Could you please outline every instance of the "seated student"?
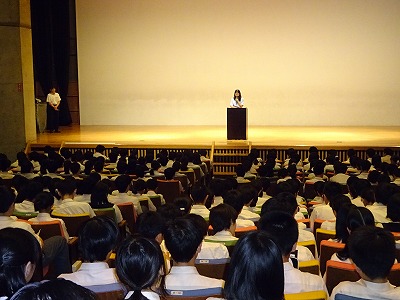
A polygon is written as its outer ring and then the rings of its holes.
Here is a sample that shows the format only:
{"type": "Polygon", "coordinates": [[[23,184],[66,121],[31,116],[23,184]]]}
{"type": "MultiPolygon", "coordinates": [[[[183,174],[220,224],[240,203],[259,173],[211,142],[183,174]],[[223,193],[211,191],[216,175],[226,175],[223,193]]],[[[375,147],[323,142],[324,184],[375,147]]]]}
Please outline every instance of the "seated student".
{"type": "Polygon", "coordinates": [[[244,186],[240,188],[240,192],[241,192],[245,202],[242,210],[238,216],[238,219],[243,220],[250,220],[254,222],[256,222],[260,219],[260,215],[256,213],[252,212],[258,200],[258,191],[254,188],[253,184],[252,186],[244,186]]]}
{"type": "Polygon", "coordinates": [[[281,250],[284,268],[284,279],[285,285],[284,290],[286,294],[323,290],[327,291],[324,281],[320,276],[301,271],[293,267],[290,257],[291,253],[296,250],[296,245],[298,238],[298,228],[297,223],[291,215],[284,212],[276,211],[265,213],[260,221],[260,230],[264,231],[269,234],[281,250]]]}
{"type": "Polygon", "coordinates": [[[112,208],[114,209],[115,215],[115,222],[118,224],[123,221],[123,218],[120,210],[118,206],[109,202],[108,199],[108,187],[105,183],[101,182],[98,182],[95,186],[92,192],[90,200],[90,205],[93,209],[112,208]]]}
{"type": "Polygon", "coordinates": [[[371,188],[371,186],[370,182],[366,179],[361,179],[357,177],[356,181],[355,179],[351,186],[351,191],[349,186],[349,188],[352,198],[351,200],[353,204],[360,207],[364,207],[365,206],[361,198],[361,195],[362,191],[368,188],[371,188]]]}
{"type": "Polygon", "coordinates": [[[211,206],[212,207],[214,207],[218,205],[223,203],[223,199],[222,195],[225,193],[226,189],[226,183],[225,179],[219,178],[213,178],[210,183],[210,186],[209,186],[211,190],[214,194],[214,201],[211,206]]]}
{"type": "Polygon", "coordinates": [[[19,289],[28,283],[33,276],[35,268],[39,261],[41,254],[40,245],[31,233],[19,228],[6,228],[0,230],[0,299],[7,299],[13,295],[19,289]]]}
{"type": "Polygon", "coordinates": [[[318,181],[313,184],[314,189],[316,193],[317,194],[312,201],[314,203],[313,207],[314,207],[320,204],[325,204],[325,202],[323,198],[323,193],[325,182],[323,181],[318,181]]]}
{"type": "Polygon", "coordinates": [[[184,197],[178,197],[174,199],[173,204],[179,211],[179,216],[184,216],[190,213],[190,210],[191,212],[193,202],[192,199],[191,199],[186,196],[182,196],[184,197]]]}
{"type": "Polygon", "coordinates": [[[356,282],[345,281],[338,284],[333,290],[330,299],[334,300],[337,294],[342,294],[365,299],[400,299],[400,288],[394,286],[390,284],[387,278],[395,260],[395,242],[392,234],[380,228],[369,226],[364,226],[352,232],[348,242],[349,254],[353,264],[355,265],[357,273],[360,275],[361,279],[356,282]]]}
{"type": "Polygon", "coordinates": [[[157,209],[149,197],[146,195],[147,189],[146,181],[142,179],[138,179],[134,184],[133,188],[132,189],[133,194],[137,197],[142,207],[142,211],[146,211],[147,210],[152,211],[156,211],[157,209]]]}
{"type": "MultiPolygon", "coordinates": [[[[296,201],[293,195],[289,193],[281,193],[274,197],[269,200],[263,205],[261,213],[261,217],[266,213],[274,211],[282,211],[294,216],[298,208],[296,201]]],[[[313,233],[307,230],[305,224],[299,222],[298,224],[299,232],[298,241],[310,241],[315,240],[313,233]]],[[[306,261],[315,259],[313,254],[307,247],[297,245],[298,255],[298,261],[306,261]]]]}
{"type": "MultiPolygon", "coordinates": [[[[245,203],[245,199],[242,193],[237,190],[231,190],[226,192],[223,196],[224,202],[224,204],[227,204],[233,207],[236,211],[238,216],[240,215],[243,209],[245,203]]],[[[255,226],[254,222],[248,219],[243,218],[239,219],[239,217],[236,221],[236,226],[239,228],[255,226]]]]}
{"type": "Polygon", "coordinates": [[[11,191],[4,186],[0,186],[0,229],[7,228],[19,228],[25,230],[34,236],[42,247],[42,260],[43,266],[49,266],[51,263],[53,271],[47,275],[48,279],[63,273],[71,272],[71,266],[69,261],[68,248],[66,240],[60,236],[55,236],[43,241],[34,231],[29,223],[15,219],[11,216],[14,210],[14,206],[15,196],[11,191]]]}
{"type": "Polygon", "coordinates": [[[102,157],[106,161],[110,159],[105,155],[104,154],[104,153],[106,149],[103,145],[97,145],[95,149],[95,153],[93,155],[94,158],[102,157]]]}
{"type": "Polygon", "coordinates": [[[356,176],[360,179],[367,179],[368,177],[369,172],[371,167],[371,162],[367,160],[359,160],[358,165],[358,169],[362,171],[361,172],[359,175],[356,176]]]}
{"type": "Polygon", "coordinates": [[[400,222],[400,193],[393,194],[390,198],[388,202],[387,209],[387,217],[392,223],[395,222],[400,222]]]}
{"type": "Polygon", "coordinates": [[[32,212],[32,213],[36,211],[34,207],[34,200],[37,194],[43,191],[43,185],[38,182],[32,181],[30,181],[23,189],[22,187],[21,193],[18,194],[16,202],[18,202],[18,198],[23,201],[15,204],[15,211],[17,212],[28,213],[32,212]]]}
{"type": "Polygon", "coordinates": [[[387,209],[386,205],[376,202],[375,195],[375,193],[372,187],[371,188],[367,188],[362,191],[361,193],[361,197],[362,201],[366,208],[370,210],[372,213],[374,217],[375,221],[375,223],[386,223],[391,221],[387,218],[387,209]]]}
{"type": "Polygon", "coordinates": [[[138,215],[142,214],[142,210],[138,197],[134,196],[132,192],[130,190],[131,183],[131,179],[129,175],[119,175],[115,180],[115,185],[117,189],[113,191],[111,195],[109,197],[109,202],[114,203],[112,204],[117,204],[129,202],[133,203],[133,204],[138,215]]]}
{"type": "Polygon", "coordinates": [[[205,277],[200,275],[195,267],[195,261],[198,253],[200,252],[203,239],[203,234],[192,219],[183,217],[173,220],[167,227],[164,236],[166,246],[170,253],[173,260],[173,266],[170,272],[165,279],[165,285],[167,290],[174,291],[178,290],[181,291],[205,289],[211,289],[210,294],[220,293],[224,283],[223,280],[205,277]]]}
{"type": "Polygon", "coordinates": [[[1,157],[0,158],[0,178],[5,179],[12,179],[14,176],[12,172],[12,171],[9,170],[11,165],[11,161],[5,155],[1,157]]]}
{"type": "Polygon", "coordinates": [[[60,181],[56,184],[56,192],[60,195],[61,199],[60,204],[55,207],[53,211],[54,213],[71,215],[78,214],[89,214],[90,217],[94,217],[95,213],[89,204],[84,202],[78,202],[74,201],[76,190],[76,182],[74,178],[69,178],[64,180],[60,181]]]}
{"type": "Polygon", "coordinates": [[[338,242],[346,244],[344,249],[332,255],[331,260],[348,263],[350,263],[348,248],[347,244],[348,240],[351,235],[353,231],[360,227],[367,226],[375,226],[373,214],[369,210],[364,207],[358,207],[352,204],[350,205],[346,204],[341,206],[338,212],[336,224],[336,238],[338,242]]]}
{"type": "Polygon", "coordinates": [[[246,171],[242,164],[240,164],[235,167],[235,172],[237,176],[236,179],[237,183],[250,183],[250,180],[246,179],[245,178],[246,171]]]}
{"type": "Polygon", "coordinates": [[[288,193],[292,194],[295,198],[298,205],[298,208],[294,216],[296,220],[301,220],[305,219],[305,214],[309,214],[305,205],[305,199],[302,197],[298,195],[299,190],[301,186],[301,183],[296,179],[290,179],[283,182],[282,181],[279,185],[278,183],[276,190],[277,194],[282,193],[288,193]]]}
{"type": "Polygon", "coordinates": [[[312,230],[314,227],[314,223],[315,219],[318,219],[327,220],[331,221],[335,219],[335,216],[333,212],[331,207],[329,205],[330,200],[337,196],[342,194],[342,188],[339,183],[333,182],[326,182],[324,185],[323,196],[324,204],[316,206],[313,210],[310,217],[310,226],[312,230]]]}
{"type": "Polygon", "coordinates": [[[175,172],[173,168],[166,168],[164,171],[165,180],[168,181],[174,181],[174,182],[178,181],[179,185],[179,189],[182,194],[184,191],[184,189],[180,181],[174,179],[175,172]]]}
{"type": "Polygon", "coordinates": [[[267,192],[271,184],[269,179],[267,178],[259,178],[261,179],[256,179],[254,182],[254,186],[257,188],[260,183],[261,187],[261,191],[256,204],[256,207],[262,207],[262,206],[267,200],[271,198],[271,196],[267,194],[267,192]]]}
{"type": "Polygon", "coordinates": [[[350,176],[346,174],[347,170],[347,166],[343,163],[339,162],[336,162],[334,165],[334,169],[335,175],[330,178],[329,181],[336,182],[342,185],[346,185],[347,184],[347,180],[350,176]]]}
{"type": "Polygon", "coordinates": [[[311,168],[312,169],[316,162],[320,160],[320,158],[318,152],[310,152],[307,163],[305,159],[303,162],[305,163],[303,167],[303,171],[305,172],[309,172],[311,168]]]}
{"type": "Polygon", "coordinates": [[[56,218],[51,217],[50,214],[52,207],[54,203],[54,199],[53,195],[49,192],[42,192],[38,194],[37,194],[34,200],[34,209],[39,212],[37,216],[28,220],[31,223],[37,223],[53,221],[58,221],[61,223],[61,227],[63,231],[64,238],[68,241],[69,237],[69,235],[66,228],[64,220],[56,218]]]}
{"type": "Polygon", "coordinates": [[[305,181],[306,184],[310,184],[314,183],[318,181],[323,181],[327,180],[327,178],[324,174],[325,162],[321,161],[316,162],[313,168],[313,173],[309,174],[308,178],[311,178],[305,181]]]}
{"type": "Polygon", "coordinates": [[[338,212],[340,209],[342,205],[348,205],[352,204],[350,198],[344,195],[340,194],[335,197],[334,196],[330,202],[329,200],[329,205],[332,209],[333,213],[335,216],[335,218],[330,220],[326,220],[322,223],[320,228],[325,230],[336,231],[336,222],[338,214],[338,212]]]}
{"type": "Polygon", "coordinates": [[[44,300],[42,299],[51,300],[71,299],[78,300],[95,300],[99,297],[93,292],[85,288],[70,281],[62,279],[55,279],[53,280],[45,281],[33,283],[26,285],[15,293],[13,297],[10,298],[10,300],[44,300]]]}
{"type": "MultiPolygon", "coordinates": [[[[117,226],[110,218],[104,217],[94,217],[85,223],[79,232],[78,247],[83,262],[78,271],[70,274],[61,274],[58,278],[63,278],[74,282],[80,285],[96,291],[96,286],[101,285],[109,285],[119,283],[114,267],[110,269],[106,261],[108,257],[115,248],[118,242],[119,236],[119,231],[117,226]]],[[[118,289],[114,287],[113,290],[118,289]]]]}
{"type": "Polygon", "coordinates": [[[235,209],[231,206],[227,204],[220,204],[210,210],[210,215],[209,222],[213,229],[214,235],[205,237],[206,241],[231,242],[235,242],[239,239],[235,237],[236,223],[238,214],[235,209]]]}
{"type": "Polygon", "coordinates": [[[98,181],[98,180],[93,177],[99,175],[96,173],[92,173],[91,176],[87,177],[80,181],[76,180],[77,184],[77,190],[76,194],[73,201],[80,202],[90,203],[90,197],[94,187],[98,181]]]}
{"type": "Polygon", "coordinates": [[[93,172],[98,173],[100,176],[100,180],[107,179],[109,178],[105,175],[105,172],[108,172],[109,174],[109,171],[105,170],[104,171],[105,161],[103,157],[98,157],[93,160],[94,164],[93,165],[93,172]]]}
{"type": "MultiPolygon", "coordinates": [[[[210,242],[203,240],[200,252],[198,253],[197,260],[206,259],[222,259],[229,258],[229,254],[228,250],[226,246],[220,243],[210,242]]],[[[196,223],[198,228],[202,231],[203,237],[207,237],[209,227],[206,221],[200,216],[196,214],[189,214],[185,217],[192,219],[196,223]]]]}
{"type": "Polygon", "coordinates": [[[277,184],[280,184],[278,183],[283,182],[289,179],[291,179],[291,177],[288,173],[288,172],[287,168],[283,168],[277,171],[279,172],[277,174],[279,179],[277,180],[277,184]]]}
{"type": "Polygon", "coordinates": [[[154,196],[159,196],[161,201],[161,205],[165,204],[165,200],[162,194],[158,194],[157,192],[157,188],[158,184],[156,179],[151,178],[146,181],[146,188],[147,192],[145,195],[149,197],[154,196]]]}
{"type": "MultiPolygon", "coordinates": [[[[281,252],[273,239],[264,232],[259,231],[249,233],[241,238],[237,244],[231,260],[228,275],[224,289],[224,299],[230,300],[243,299],[257,299],[280,300],[284,299],[284,276],[281,252]]],[[[221,299],[211,297],[206,300],[210,300],[221,299]]]]}
{"type": "Polygon", "coordinates": [[[20,166],[21,170],[20,175],[21,175],[28,179],[32,179],[38,177],[39,175],[34,173],[34,168],[32,163],[28,160],[23,160],[25,161],[21,161],[20,166]]]}
{"type": "Polygon", "coordinates": [[[208,198],[207,189],[204,185],[196,185],[191,189],[190,193],[190,197],[193,201],[193,205],[191,208],[190,213],[199,215],[208,221],[209,217],[210,212],[205,205],[206,202],[208,198]]]}
{"type": "Polygon", "coordinates": [[[116,257],[116,270],[119,278],[130,290],[124,299],[149,299],[156,300],[160,299],[159,294],[164,294],[164,288],[162,284],[160,286],[161,278],[165,275],[164,266],[164,259],[160,248],[155,240],[137,236],[131,236],[126,239],[118,249],[116,257]]]}

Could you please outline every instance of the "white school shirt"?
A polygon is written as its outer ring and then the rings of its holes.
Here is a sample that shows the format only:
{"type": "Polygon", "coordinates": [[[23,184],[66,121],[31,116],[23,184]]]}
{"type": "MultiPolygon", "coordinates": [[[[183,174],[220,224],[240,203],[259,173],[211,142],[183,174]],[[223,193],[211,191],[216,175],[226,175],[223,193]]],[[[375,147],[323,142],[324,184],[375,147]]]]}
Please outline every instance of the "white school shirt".
{"type": "Polygon", "coordinates": [[[77,284],[82,286],[103,285],[118,283],[119,282],[114,268],[110,268],[106,262],[95,262],[93,263],[83,263],[79,270],[73,273],[66,274],[62,274],[57,278],[63,278],[71,281],[77,284]]]}
{"type": "Polygon", "coordinates": [[[198,215],[208,220],[209,218],[210,211],[207,209],[205,205],[198,204],[194,204],[196,205],[193,205],[190,211],[190,213],[198,215]]]}
{"type": "Polygon", "coordinates": [[[54,93],[56,94],[49,93],[47,96],[46,102],[51,103],[51,104],[56,105],[60,103],[61,99],[59,94],[58,93],[54,93]]]}
{"type": "Polygon", "coordinates": [[[347,180],[350,176],[346,174],[340,173],[339,173],[335,175],[330,178],[329,181],[334,182],[336,182],[342,185],[346,185],[347,184],[347,180]]]}
{"type": "Polygon", "coordinates": [[[207,241],[216,241],[220,242],[231,241],[237,241],[238,239],[238,238],[234,236],[227,230],[223,230],[218,232],[212,236],[206,236],[204,240],[207,241]]]}
{"type": "Polygon", "coordinates": [[[19,228],[27,231],[33,235],[38,241],[41,246],[42,244],[42,240],[34,231],[29,223],[15,219],[11,217],[7,216],[0,216],[0,229],[9,228],[19,228]]]}
{"type": "Polygon", "coordinates": [[[243,220],[249,220],[255,222],[259,221],[260,217],[260,215],[255,213],[251,211],[249,207],[245,206],[244,206],[241,212],[238,216],[238,219],[243,220]]]}
{"type": "Polygon", "coordinates": [[[20,203],[15,203],[15,208],[14,210],[18,212],[27,213],[33,213],[35,212],[34,203],[28,200],[25,200],[20,203]]]}
{"type": "MultiPolygon", "coordinates": [[[[240,107],[237,102],[234,98],[231,98],[230,105],[230,107],[239,108],[240,108],[240,107]]],[[[243,96],[239,102],[243,107],[244,104],[244,99],[243,96]]]]}
{"type": "MultiPolygon", "coordinates": [[[[143,290],[142,289],[141,293],[143,296],[150,300],[159,300],[160,298],[160,296],[156,293],[152,291],[146,290],[147,291],[143,290]]],[[[134,291],[129,291],[127,295],[126,295],[124,299],[128,299],[132,296],[133,292],[134,291]]]]}
{"type": "Polygon", "coordinates": [[[335,216],[331,207],[327,204],[323,204],[321,205],[315,206],[311,214],[310,219],[310,226],[313,230],[314,226],[314,223],[315,219],[330,220],[336,219],[335,218],[335,216]]]}
{"type": "Polygon", "coordinates": [[[375,221],[375,223],[386,223],[391,222],[391,220],[387,218],[387,206],[381,203],[376,202],[371,205],[367,205],[366,208],[370,210],[374,217],[375,221]]]}
{"type": "Polygon", "coordinates": [[[388,281],[384,283],[374,283],[361,279],[356,282],[344,281],[338,284],[333,290],[330,299],[334,300],[336,294],[343,294],[355,297],[359,297],[364,299],[385,300],[394,300],[400,299],[400,288],[395,286],[391,285],[388,281]]]}
{"type": "Polygon", "coordinates": [[[95,216],[96,216],[93,210],[89,204],[87,203],[81,202],[77,202],[72,199],[65,199],[61,201],[61,203],[57,206],[56,206],[53,212],[55,213],[62,214],[72,215],[79,214],[88,214],[91,218],[95,216]]]}
{"type": "Polygon", "coordinates": [[[224,284],[224,280],[206,277],[199,274],[195,266],[173,266],[169,274],[165,278],[165,283],[166,289],[171,290],[194,290],[210,288],[222,288],[224,284]]]}
{"type": "Polygon", "coordinates": [[[326,286],[321,276],[320,276],[306,272],[302,272],[299,270],[294,268],[290,262],[286,262],[282,265],[284,265],[284,293],[289,294],[307,292],[321,290],[327,291],[326,286]]]}
{"type": "Polygon", "coordinates": [[[131,192],[125,193],[120,193],[117,191],[113,191],[112,195],[109,196],[108,199],[109,202],[115,204],[119,204],[129,202],[133,203],[135,209],[137,214],[139,215],[142,214],[142,210],[140,205],[139,198],[135,196],[133,196],[131,192]]]}
{"type": "Polygon", "coordinates": [[[219,243],[203,241],[201,246],[201,250],[198,255],[196,259],[220,259],[229,258],[229,253],[227,247],[221,243],[219,243]]]}

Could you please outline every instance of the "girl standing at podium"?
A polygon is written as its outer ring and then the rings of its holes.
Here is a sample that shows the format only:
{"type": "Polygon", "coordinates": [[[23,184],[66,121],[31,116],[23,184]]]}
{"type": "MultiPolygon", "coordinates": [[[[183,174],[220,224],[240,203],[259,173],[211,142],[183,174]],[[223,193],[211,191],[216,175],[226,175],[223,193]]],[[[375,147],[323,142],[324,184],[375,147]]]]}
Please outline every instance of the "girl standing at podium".
{"type": "Polygon", "coordinates": [[[230,107],[233,108],[242,108],[244,105],[244,98],[242,98],[241,93],[239,89],[237,89],[234,91],[234,95],[230,102],[230,107]]]}

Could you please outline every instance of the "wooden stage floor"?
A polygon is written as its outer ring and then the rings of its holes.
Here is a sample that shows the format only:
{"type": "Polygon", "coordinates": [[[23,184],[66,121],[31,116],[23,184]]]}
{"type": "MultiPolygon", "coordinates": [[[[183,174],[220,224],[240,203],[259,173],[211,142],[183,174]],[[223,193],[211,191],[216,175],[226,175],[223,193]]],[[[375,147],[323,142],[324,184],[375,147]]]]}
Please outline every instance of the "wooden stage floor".
{"type": "MultiPolygon", "coordinates": [[[[37,134],[37,141],[30,141],[34,144],[50,144],[66,142],[82,143],[127,145],[144,146],[150,145],[157,146],[211,146],[212,142],[219,144],[227,144],[225,126],[84,126],[75,125],[60,127],[61,133],[47,133],[37,134]]],[[[277,147],[307,147],[311,146],[339,148],[362,147],[400,147],[400,127],[293,127],[271,126],[248,126],[248,139],[254,146],[277,147]]]]}

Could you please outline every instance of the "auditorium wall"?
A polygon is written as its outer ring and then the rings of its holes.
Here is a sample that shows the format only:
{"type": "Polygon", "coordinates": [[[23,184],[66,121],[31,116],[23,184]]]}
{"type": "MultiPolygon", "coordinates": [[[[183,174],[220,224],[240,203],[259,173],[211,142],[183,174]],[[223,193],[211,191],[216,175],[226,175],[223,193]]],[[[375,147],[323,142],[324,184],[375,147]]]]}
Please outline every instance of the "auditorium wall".
{"type": "Polygon", "coordinates": [[[223,125],[226,121],[226,109],[235,89],[240,88],[248,109],[249,125],[372,126],[400,126],[400,54],[400,1],[396,0],[263,0],[244,1],[240,0],[122,0],[114,1],[76,0],[78,65],[81,125],[223,125]]]}

